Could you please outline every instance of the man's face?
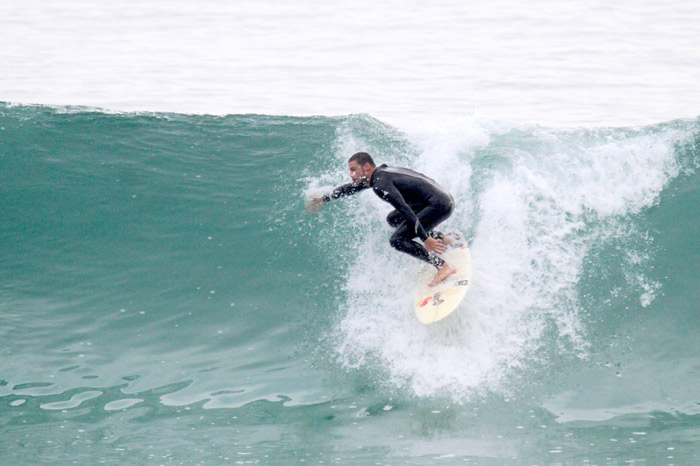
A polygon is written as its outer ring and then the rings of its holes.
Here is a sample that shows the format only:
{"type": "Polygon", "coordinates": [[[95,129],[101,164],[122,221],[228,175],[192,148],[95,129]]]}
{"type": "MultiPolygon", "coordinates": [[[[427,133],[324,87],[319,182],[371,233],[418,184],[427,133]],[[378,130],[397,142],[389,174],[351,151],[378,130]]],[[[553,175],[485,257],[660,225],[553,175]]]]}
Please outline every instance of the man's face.
{"type": "Polygon", "coordinates": [[[348,165],[350,176],[354,182],[361,181],[359,180],[367,179],[365,167],[362,166],[355,161],[351,161],[348,165]]]}

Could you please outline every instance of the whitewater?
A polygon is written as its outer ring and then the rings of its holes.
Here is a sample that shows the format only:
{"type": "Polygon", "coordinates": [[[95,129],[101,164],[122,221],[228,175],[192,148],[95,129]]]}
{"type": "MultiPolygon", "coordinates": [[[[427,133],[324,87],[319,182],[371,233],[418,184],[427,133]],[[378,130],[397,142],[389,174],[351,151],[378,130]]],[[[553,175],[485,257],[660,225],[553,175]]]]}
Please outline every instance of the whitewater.
{"type": "Polygon", "coordinates": [[[168,3],[12,0],[0,22],[0,37],[7,46],[0,64],[0,458],[2,464],[251,464],[696,465],[700,459],[699,329],[700,249],[700,123],[698,7],[692,2],[590,2],[469,5],[449,1],[343,5],[305,0],[297,4],[217,1],[168,3]],[[346,159],[356,151],[369,151],[378,163],[410,167],[435,179],[454,195],[457,209],[444,226],[464,232],[473,256],[472,287],[459,309],[446,320],[424,327],[412,313],[411,292],[419,263],[392,250],[385,218],[391,207],[369,192],[328,204],[315,215],[304,209],[308,199],[349,181],[346,159]]]}

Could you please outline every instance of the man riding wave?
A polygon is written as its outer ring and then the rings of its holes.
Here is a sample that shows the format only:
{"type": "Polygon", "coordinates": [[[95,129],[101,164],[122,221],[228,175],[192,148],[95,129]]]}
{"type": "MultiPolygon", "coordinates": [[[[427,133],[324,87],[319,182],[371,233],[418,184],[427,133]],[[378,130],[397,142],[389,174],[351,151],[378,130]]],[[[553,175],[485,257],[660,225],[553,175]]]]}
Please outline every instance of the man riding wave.
{"type": "Polygon", "coordinates": [[[387,217],[388,224],[396,229],[390,240],[391,246],[400,251],[432,265],[437,269],[437,274],[429,285],[433,287],[458,271],[437,255],[445,252],[451,240],[433,229],[449,217],[454,209],[454,199],[448,192],[432,179],[422,174],[406,168],[390,167],[384,164],[377,167],[369,153],[359,152],[349,157],[348,166],[352,182],[335,188],[331,193],[311,199],[306,207],[312,212],[317,212],[327,202],[352,195],[370,188],[383,200],[391,204],[395,209],[387,217]],[[419,238],[422,243],[414,240],[419,238]]]}

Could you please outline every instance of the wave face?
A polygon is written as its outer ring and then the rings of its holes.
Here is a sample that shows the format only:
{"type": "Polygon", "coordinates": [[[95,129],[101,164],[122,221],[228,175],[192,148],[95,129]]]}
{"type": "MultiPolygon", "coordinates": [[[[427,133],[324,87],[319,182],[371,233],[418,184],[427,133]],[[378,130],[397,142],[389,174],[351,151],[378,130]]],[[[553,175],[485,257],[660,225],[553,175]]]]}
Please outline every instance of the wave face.
{"type": "Polygon", "coordinates": [[[1,233],[0,298],[0,410],[3,428],[0,458],[14,463],[84,461],[218,464],[238,461],[271,464],[305,461],[433,464],[435,457],[459,464],[579,464],[609,459],[690,464],[699,458],[700,396],[697,391],[700,269],[700,121],[682,120],[636,128],[552,129],[469,119],[397,129],[365,115],[302,118],[243,115],[120,114],[76,107],[2,106],[0,112],[1,233]],[[346,157],[359,150],[369,151],[378,162],[408,166],[435,178],[453,193],[458,205],[445,228],[462,230],[469,239],[474,262],[473,284],[460,310],[435,326],[422,326],[411,313],[410,292],[419,263],[390,249],[385,217],[391,208],[369,192],[328,204],[315,216],[304,211],[305,198],[347,181],[346,157]]]}

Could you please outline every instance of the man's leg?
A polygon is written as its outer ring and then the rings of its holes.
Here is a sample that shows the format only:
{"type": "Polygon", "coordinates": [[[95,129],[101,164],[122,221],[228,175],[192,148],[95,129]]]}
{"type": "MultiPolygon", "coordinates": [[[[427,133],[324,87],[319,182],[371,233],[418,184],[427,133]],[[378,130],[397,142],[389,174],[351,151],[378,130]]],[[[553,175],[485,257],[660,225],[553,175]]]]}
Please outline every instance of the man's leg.
{"type": "Polygon", "coordinates": [[[386,219],[388,224],[393,228],[397,228],[405,221],[402,215],[397,210],[393,210],[387,215],[386,219]]]}
{"type": "MultiPolygon", "coordinates": [[[[402,215],[397,210],[393,210],[387,215],[386,220],[390,227],[395,228],[400,227],[405,221],[402,215]]],[[[450,239],[441,232],[434,230],[428,230],[427,232],[429,236],[435,239],[442,240],[446,240],[450,241],[450,239]]]]}
{"type": "MultiPolygon", "coordinates": [[[[439,257],[428,252],[423,245],[414,240],[416,234],[409,230],[405,222],[402,222],[390,239],[390,245],[399,251],[408,254],[418,259],[429,263],[439,269],[444,265],[444,261],[439,257]]],[[[417,216],[424,229],[429,232],[435,227],[449,217],[453,210],[453,206],[451,205],[439,205],[429,206],[417,213],[417,216]]],[[[387,219],[391,225],[391,220],[396,220],[396,216],[392,213],[387,219]]]]}

